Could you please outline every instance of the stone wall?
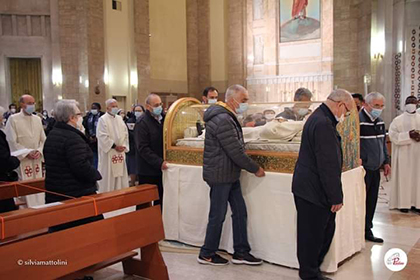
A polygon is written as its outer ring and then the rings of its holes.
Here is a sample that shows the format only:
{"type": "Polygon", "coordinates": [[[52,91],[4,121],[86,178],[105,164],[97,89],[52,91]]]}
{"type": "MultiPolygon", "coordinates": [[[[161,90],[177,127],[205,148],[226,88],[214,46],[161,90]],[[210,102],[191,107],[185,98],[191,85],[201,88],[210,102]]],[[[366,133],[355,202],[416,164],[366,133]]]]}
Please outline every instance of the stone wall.
{"type": "Polygon", "coordinates": [[[370,75],[371,60],[370,49],[371,27],[372,0],[356,0],[352,1],[342,0],[336,0],[334,3],[334,58],[333,66],[334,78],[334,85],[340,88],[346,89],[352,92],[357,92],[364,93],[364,75],[370,75]]]}

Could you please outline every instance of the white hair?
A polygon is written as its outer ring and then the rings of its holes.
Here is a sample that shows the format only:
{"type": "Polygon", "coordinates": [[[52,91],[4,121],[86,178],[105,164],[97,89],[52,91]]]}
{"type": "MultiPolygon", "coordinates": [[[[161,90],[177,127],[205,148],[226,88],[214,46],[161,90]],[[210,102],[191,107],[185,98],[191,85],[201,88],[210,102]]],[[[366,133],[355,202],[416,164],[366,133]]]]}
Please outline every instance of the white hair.
{"type": "Polygon", "coordinates": [[[54,115],[55,119],[59,122],[63,122],[67,123],[70,119],[72,117],[76,115],[77,113],[79,104],[76,100],[72,99],[62,99],[64,100],[59,100],[55,105],[54,111],[54,115]]]}
{"type": "Polygon", "coordinates": [[[373,101],[376,100],[382,99],[385,103],[385,98],[381,93],[377,92],[371,92],[373,93],[369,93],[365,98],[365,102],[368,104],[372,104],[373,101]]]}
{"type": "Polygon", "coordinates": [[[117,103],[117,100],[116,100],[112,98],[111,98],[107,100],[106,101],[105,103],[107,108],[113,103],[117,103]]]}
{"type": "Polygon", "coordinates": [[[225,102],[227,102],[231,99],[235,97],[240,93],[246,93],[247,91],[247,89],[242,86],[238,84],[237,84],[230,86],[226,91],[225,98],[225,102]]]}
{"type": "Polygon", "coordinates": [[[346,90],[342,89],[336,89],[331,92],[327,99],[329,99],[333,101],[339,102],[339,101],[347,103],[351,103],[353,99],[352,95],[346,90]]]}

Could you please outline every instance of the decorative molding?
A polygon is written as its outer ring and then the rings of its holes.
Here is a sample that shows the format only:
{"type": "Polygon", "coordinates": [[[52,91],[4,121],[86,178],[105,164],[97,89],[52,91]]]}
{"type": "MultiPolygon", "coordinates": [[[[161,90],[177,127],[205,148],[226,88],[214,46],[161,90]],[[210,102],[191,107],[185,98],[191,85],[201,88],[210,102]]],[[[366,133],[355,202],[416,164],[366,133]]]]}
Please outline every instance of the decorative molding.
{"type": "Polygon", "coordinates": [[[326,73],[318,73],[301,75],[285,76],[275,76],[255,77],[251,77],[247,78],[247,85],[258,85],[281,84],[286,84],[298,82],[328,82],[333,81],[334,75],[330,71],[326,73]]]}

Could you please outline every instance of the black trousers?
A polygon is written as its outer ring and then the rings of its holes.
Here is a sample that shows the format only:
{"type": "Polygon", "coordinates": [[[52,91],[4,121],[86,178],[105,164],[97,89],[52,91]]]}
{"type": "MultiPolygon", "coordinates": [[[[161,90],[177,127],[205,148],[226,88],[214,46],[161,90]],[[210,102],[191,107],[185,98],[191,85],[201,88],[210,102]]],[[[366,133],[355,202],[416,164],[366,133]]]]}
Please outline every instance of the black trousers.
{"type": "Polygon", "coordinates": [[[318,206],[296,196],[294,196],[297,213],[297,255],[299,263],[299,276],[303,279],[323,279],[321,274],[320,267],[330,247],[335,231],[335,220],[336,214],[332,213],[330,209],[318,206]]]}
{"type": "MultiPolygon", "coordinates": [[[[160,205],[162,211],[163,205],[163,189],[162,176],[148,176],[138,175],[138,179],[139,185],[144,184],[148,184],[157,185],[158,189],[159,196],[159,200],[154,201],[154,205],[160,205]]],[[[142,208],[139,204],[136,208],[137,210],[142,208]]]]}
{"type": "Polygon", "coordinates": [[[376,208],[378,198],[380,182],[380,169],[372,171],[373,170],[366,170],[365,180],[366,188],[366,207],[365,230],[365,235],[371,235],[373,234],[371,230],[373,226],[373,219],[376,208]]]}
{"type": "Polygon", "coordinates": [[[0,200],[0,213],[2,213],[17,210],[18,208],[15,204],[13,197],[8,199],[0,200]]]}

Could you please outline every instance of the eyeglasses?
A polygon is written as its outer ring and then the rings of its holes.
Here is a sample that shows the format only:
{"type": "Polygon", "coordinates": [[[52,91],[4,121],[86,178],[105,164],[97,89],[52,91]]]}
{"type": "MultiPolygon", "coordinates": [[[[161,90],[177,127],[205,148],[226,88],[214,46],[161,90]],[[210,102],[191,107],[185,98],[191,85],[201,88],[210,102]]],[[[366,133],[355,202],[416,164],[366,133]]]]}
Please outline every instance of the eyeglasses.
{"type": "MultiPolygon", "coordinates": [[[[345,106],[346,110],[345,117],[346,117],[350,116],[351,112],[348,108],[346,104],[345,103],[341,101],[337,101],[330,98],[327,98],[330,100],[337,103],[341,103],[340,102],[345,106]]],[[[341,104],[337,105],[339,106],[341,104]]]]}

